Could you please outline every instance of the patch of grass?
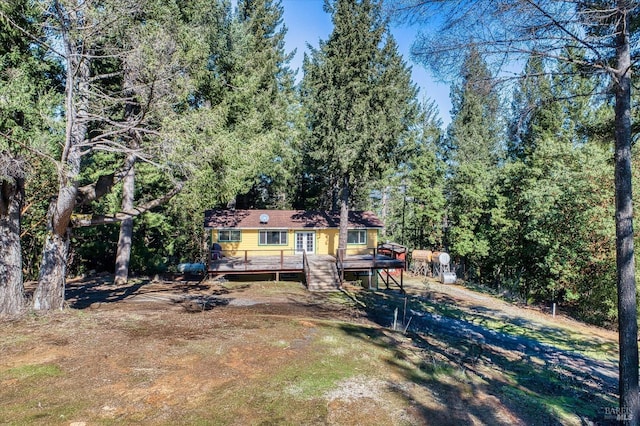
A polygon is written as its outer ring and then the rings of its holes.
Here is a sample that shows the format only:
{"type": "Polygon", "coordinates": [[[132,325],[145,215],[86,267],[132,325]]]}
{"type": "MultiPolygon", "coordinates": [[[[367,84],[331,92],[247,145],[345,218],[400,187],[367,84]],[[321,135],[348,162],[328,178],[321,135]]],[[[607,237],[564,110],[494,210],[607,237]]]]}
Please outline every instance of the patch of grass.
{"type": "Polygon", "coordinates": [[[9,404],[0,404],[0,422],[4,425],[46,424],[69,424],[80,411],[84,408],[84,404],[78,401],[70,401],[66,402],[50,401],[45,399],[37,401],[32,400],[9,404]]]}
{"type": "Polygon", "coordinates": [[[538,366],[520,361],[512,363],[503,360],[502,362],[498,361],[495,365],[502,369],[502,377],[509,379],[502,385],[498,385],[499,392],[510,405],[518,407],[518,411],[533,419],[539,418],[542,413],[558,420],[563,424],[583,424],[582,419],[597,419],[605,406],[615,406],[615,401],[612,395],[587,389],[579,383],[571,380],[562,369],[538,366]]]}
{"type": "Polygon", "coordinates": [[[0,384],[3,388],[0,398],[0,423],[11,425],[36,424],[49,424],[68,423],[76,413],[80,412],[86,405],[80,398],[74,398],[67,394],[55,391],[55,385],[60,378],[65,376],[65,372],[58,366],[53,364],[37,364],[16,367],[0,373],[0,384]]]}
{"type": "Polygon", "coordinates": [[[7,347],[14,347],[22,344],[31,340],[29,337],[23,334],[9,334],[11,335],[0,336],[0,349],[7,347]]]}
{"type": "MultiPolygon", "coordinates": [[[[580,425],[584,424],[583,418],[596,419],[601,415],[600,411],[604,411],[604,407],[600,407],[577,400],[570,395],[546,395],[516,387],[505,386],[501,388],[501,392],[505,398],[512,404],[518,408],[518,411],[526,413],[532,419],[539,418],[540,413],[547,412],[563,424],[568,425],[580,425]]],[[[616,406],[612,402],[611,407],[616,406]]]]}
{"type": "Polygon", "coordinates": [[[35,381],[47,378],[62,376],[64,373],[61,368],[53,364],[37,364],[35,365],[26,365],[13,368],[0,373],[0,380],[6,380],[15,379],[20,381],[29,380],[35,381]]]}
{"type": "Polygon", "coordinates": [[[357,376],[375,376],[383,366],[385,357],[389,357],[393,354],[377,341],[366,339],[364,343],[361,338],[369,333],[373,336],[376,330],[342,323],[317,321],[313,333],[307,333],[306,341],[298,346],[287,349],[295,353],[276,369],[253,378],[248,382],[242,380],[230,382],[216,389],[208,397],[217,408],[215,412],[199,410],[193,410],[185,421],[190,424],[252,424],[257,419],[270,419],[265,424],[326,424],[327,406],[325,394],[335,388],[342,381],[357,376]],[[363,352],[369,356],[363,357],[363,352]]]}
{"type": "Polygon", "coordinates": [[[353,376],[359,373],[358,368],[359,364],[347,356],[337,356],[324,353],[321,358],[306,362],[302,360],[298,363],[286,366],[271,378],[271,386],[275,389],[281,389],[294,399],[309,400],[322,397],[325,392],[333,388],[340,381],[353,376]]]}
{"type": "MultiPolygon", "coordinates": [[[[532,422],[558,421],[569,424],[580,424],[581,419],[597,419],[602,406],[614,403],[613,398],[603,392],[580,388],[570,369],[560,366],[558,371],[542,359],[530,361],[517,352],[496,351],[490,346],[478,346],[477,354],[472,353],[472,345],[467,338],[448,336],[444,333],[415,335],[423,352],[417,355],[397,349],[394,357],[388,359],[388,364],[413,383],[432,389],[440,389],[439,394],[452,393],[462,398],[471,398],[476,389],[491,389],[501,395],[500,399],[522,414],[522,418],[532,422]]],[[[383,291],[354,294],[360,305],[364,305],[367,316],[386,328],[392,321],[394,309],[398,309],[398,324],[403,323],[403,318],[409,319],[413,312],[423,312],[458,320],[509,335],[527,338],[561,350],[573,352],[595,360],[615,361],[616,354],[614,342],[545,322],[517,316],[507,316],[498,308],[458,305],[455,299],[443,297],[436,300],[426,297],[405,295],[394,292],[383,291]]],[[[389,348],[395,345],[390,341],[389,348]]]]}
{"type": "Polygon", "coordinates": [[[289,347],[290,345],[290,343],[288,341],[284,340],[280,339],[282,340],[278,340],[269,342],[272,346],[279,348],[285,349],[289,347]]]}

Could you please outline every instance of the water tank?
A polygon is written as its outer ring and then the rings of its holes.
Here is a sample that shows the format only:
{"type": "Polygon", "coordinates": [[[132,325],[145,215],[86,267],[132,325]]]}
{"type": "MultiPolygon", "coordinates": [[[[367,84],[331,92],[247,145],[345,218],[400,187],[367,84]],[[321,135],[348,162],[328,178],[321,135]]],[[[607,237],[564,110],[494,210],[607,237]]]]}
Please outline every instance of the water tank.
{"type": "Polygon", "coordinates": [[[440,277],[443,284],[455,284],[457,279],[456,273],[454,272],[442,272],[440,277]]]}
{"type": "Polygon", "coordinates": [[[449,254],[445,252],[433,252],[432,258],[432,262],[438,264],[444,265],[448,265],[449,264],[451,259],[449,254]]]}
{"type": "Polygon", "coordinates": [[[432,258],[432,252],[429,250],[413,250],[412,253],[412,258],[414,261],[418,261],[431,262],[432,258]]]}
{"type": "Polygon", "coordinates": [[[182,263],[177,266],[178,272],[185,273],[201,273],[206,271],[206,267],[204,263],[182,263]]]}

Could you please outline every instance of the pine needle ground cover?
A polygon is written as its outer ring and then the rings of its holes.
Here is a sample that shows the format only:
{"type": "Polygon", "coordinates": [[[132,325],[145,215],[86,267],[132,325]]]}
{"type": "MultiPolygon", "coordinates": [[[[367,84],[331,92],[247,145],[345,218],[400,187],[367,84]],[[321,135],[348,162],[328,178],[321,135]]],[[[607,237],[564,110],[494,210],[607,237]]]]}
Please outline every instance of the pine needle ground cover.
{"type": "Polygon", "coordinates": [[[123,287],[109,287],[107,278],[69,283],[69,309],[45,316],[31,316],[3,323],[0,333],[0,424],[232,424],[388,424],[392,425],[451,424],[572,424],[605,423],[616,402],[615,333],[516,306],[455,286],[443,286],[409,278],[406,296],[394,290],[373,292],[349,285],[344,293],[310,294],[299,283],[249,282],[133,282],[123,287]]]}

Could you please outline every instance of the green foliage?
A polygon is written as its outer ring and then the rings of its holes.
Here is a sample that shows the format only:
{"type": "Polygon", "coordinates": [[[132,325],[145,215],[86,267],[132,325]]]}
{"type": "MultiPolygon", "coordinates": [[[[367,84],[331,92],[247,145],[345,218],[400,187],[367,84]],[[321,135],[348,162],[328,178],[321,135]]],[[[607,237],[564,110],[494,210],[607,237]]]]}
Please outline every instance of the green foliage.
{"type": "MultiPolygon", "coordinates": [[[[615,260],[613,184],[613,166],[610,159],[610,148],[601,142],[599,136],[592,137],[588,126],[576,123],[596,123],[600,114],[600,106],[583,95],[594,91],[593,82],[562,64],[563,79],[552,80],[541,77],[524,78],[515,96],[514,107],[514,121],[519,118],[519,127],[511,136],[509,161],[503,167],[499,183],[501,206],[501,228],[495,229],[492,246],[495,250],[495,257],[485,265],[497,278],[528,301],[557,301],[573,308],[577,315],[599,324],[608,323],[615,318],[616,297],[615,286],[615,260]]],[[[534,76],[546,74],[542,65],[534,56],[524,72],[534,76]]]]}
{"type": "Polygon", "coordinates": [[[507,144],[508,158],[522,158],[535,150],[535,142],[537,137],[554,137],[561,126],[558,122],[562,117],[560,107],[560,103],[555,100],[549,77],[546,75],[542,58],[533,54],[525,66],[522,78],[518,84],[513,97],[512,106],[512,115],[509,128],[510,132],[507,144]]]}
{"type": "Polygon", "coordinates": [[[463,258],[471,277],[477,279],[481,276],[482,263],[488,258],[490,246],[491,217],[498,212],[492,212],[492,201],[495,194],[495,183],[498,170],[499,148],[499,98],[491,82],[492,78],[485,63],[476,49],[471,48],[466,57],[461,70],[462,81],[452,89],[453,117],[448,129],[446,157],[450,168],[447,185],[449,228],[446,237],[446,242],[453,254],[463,258]]]}
{"type": "Polygon", "coordinates": [[[212,207],[237,202],[238,207],[286,206],[291,184],[294,155],[292,149],[296,130],[292,123],[295,119],[295,94],[293,88],[293,75],[287,66],[291,56],[284,52],[284,36],[286,29],[282,24],[282,8],[279,2],[266,0],[239,2],[236,14],[226,2],[198,4],[199,11],[187,17],[197,28],[208,56],[206,71],[194,73],[195,88],[189,106],[178,119],[171,122],[171,139],[183,141],[173,156],[174,163],[185,164],[184,159],[189,159],[186,171],[189,179],[181,193],[171,201],[164,212],[168,228],[162,232],[169,242],[164,247],[163,255],[169,263],[198,260],[203,261],[207,238],[202,227],[203,212],[212,207]]]}
{"type": "Polygon", "coordinates": [[[381,205],[376,206],[385,222],[385,239],[406,245],[413,249],[441,248],[443,237],[443,221],[446,203],[444,195],[445,165],[438,154],[442,141],[441,121],[437,118],[437,111],[432,102],[422,106],[421,121],[416,142],[402,147],[402,155],[404,159],[400,164],[398,170],[390,170],[387,176],[378,183],[383,185],[381,205]]]}
{"type": "Polygon", "coordinates": [[[552,140],[541,140],[528,165],[516,164],[509,168],[509,179],[519,185],[513,189],[511,199],[514,207],[508,214],[519,223],[513,230],[514,250],[506,254],[518,271],[521,291],[526,298],[533,297],[538,300],[563,300],[571,302],[581,299],[593,307],[596,302],[607,307],[604,312],[609,312],[615,299],[613,292],[609,291],[609,297],[603,299],[598,287],[608,282],[612,283],[615,250],[612,239],[613,232],[612,173],[607,151],[593,146],[576,146],[552,140]],[[595,292],[599,294],[594,298],[590,295],[595,292]]]}
{"type": "MultiPolygon", "coordinates": [[[[503,142],[499,132],[498,99],[489,83],[491,76],[473,48],[464,63],[461,83],[453,89],[454,116],[448,132],[445,156],[450,166],[447,182],[447,193],[449,228],[446,236],[453,255],[462,257],[470,279],[512,291],[528,302],[559,302],[581,317],[600,324],[609,324],[616,316],[613,178],[610,148],[604,143],[597,123],[604,118],[602,102],[590,95],[598,90],[593,81],[584,76],[571,64],[544,64],[539,55],[532,55],[514,92],[507,140],[503,142]],[[555,66],[553,74],[563,78],[548,78],[547,66],[555,66]]],[[[580,52],[568,50],[567,55],[579,58],[580,52]]]]}
{"type": "MultiPolygon", "coordinates": [[[[138,274],[158,273],[180,262],[203,260],[207,239],[201,223],[204,209],[230,204],[246,208],[335,208],[343,185],[349,186],[351,206],[371,207],[370,193],[381,194],[376,206],[386,222],[386,238],[415,248],[445,248],[465,263],[469,278],[518,293],[524,300],[538,302],[558,301],[592,322],[607,323],[615,318],[615,261],[610,99],[599,97],[604,81],[588,78],[580,65],[586,54],[574,47],[557,50],[572,61],[558,63],[533,52],[515,89],[500,99],[487,64],[474,46],[467,51],[452,91],[452,121],[445,134],[433,105],[418,105],[409,69],[399,54],[378,0],[335,0],[325,2],[335,24],[331,35],[305,58],[304,78],[297,94],[284,43],[283,7],[279,0],[239,0],[235,10],[229,0],[148,1],[116,19],[90,44],[96,55],[91,61],[94,94],[92,110],[105,115],[89,124],[92,149],[83,152],[79,185],[91,184],[104,174],[119,170],[125,158],[123,146],[141,153],[136,168],[136,205],[165,195],[179,179],[188,179],[182,192],[169,203],[135,220],[131,271],[138,274]],[[510,117],[504,123],[500,104],[512,93],[510,117]]],[[[28,168],[22,233],[23,269],[28,279],[36,276],[49,201],[56,193],[60,141],[64,140],[63,67],[41,46],[8,22],[9,17],[37,38],[45,39],[38,3],[18,0],[0,3],[0,150],[25,158],[28,168]]],[[[69,273],[112,269],[118,226],[74,229],[69,273]]],[[[76,215],[111,215],[121,210],[122,186],[119,182],[102,199],[75,207],[76,215]]],[[[112,7],[115,12],[131,3],[107,2],[95,17],[112,7]]]]}
{"type": "Polygon", "coordinates": [[[332,14],[334,27],[329,39],[305,58],[302,94],[309,133],[302,148],[305,170],[302,199],[306,198],[317,207],[335,208],[336,192],[348,183],[356,200],[360,191],[368,189],[366,183],[397,162],[398,147],[412,138],[411,130],[417,118],[416,89],[410,79],[410,72],[397,51],[397,46],[382,17],[380,3],[370,0],[340,0],[325,4],[332,14]]]}
{"type": "MultiPolygon", "coordinates": [[[[93,133],[113,131],[113,140],[106,141],[107,153],[96,151],[83,157],[80,185],[90,184],[106,173],[122,168],[124,158],[123,145],[137,153],[135,205],[140,205],[160,197],[173,188],[175,179],[187,179],[181,194],[165,206],[135,219],[131,261],[131,272],[147,274],[159,272],[178,262],[202,260],[206,241],[202,227],[202,214],[205,209],[227,203],[256,186],[265,193],[265,203],[286,202],[286,190],[290,188],[293,136],[292,115],[294,102],[293,77],[286,65],[290,57],[284,53],[283,39],[285,30],[281,25],[282,8],[277,1],[242,1],[236,14],[228,1],[207,2],[195,0],[178,6],[173,2],[146,2],[130,20],[118,20],[103,36],[103,40],[119,40],[124,53],[117,62],[114,58],[97,59],[92,62],[95,72],[114,74],[100,82],[103,93],[112,95],[119,91],[129,95],[123,103],[114,96],[105,96],[104,109],[111,116],[109,121],[94,125],[93,133]],[[125,124],[136,123],[133,130],[123,133],[118,130],[125,124]]],[[[91,270],[112,270],[117,238],[116,225],[74,230],[74,248],[70,273],[79,273],[91,270]]],[[[121,211],[122,185],[117,183],[111,192],[98,200],[78,207],[76,213],[82,215],[110,215],[121,211]]]]}
{"type": "Polygon", "coordinates": [[[37,4],[27,1],[0,2],[0,151],[7,151],[12,157],[21,158],[26,165],[25,190],[22,224],[23,272],[26,279],[35,278],[40,260],[38,254],[44,238],[43,223],[45,219],[49,199],[53,191],[51,186],[55,180],[55,168],[49,158],[56,155],[63,130],[57,112],[61,99],[62,86],[59,79],[60,65],[40,47],[14,26],[10,20],[38,38],[43,36],[41,24],[43,19],[37,4]]]}

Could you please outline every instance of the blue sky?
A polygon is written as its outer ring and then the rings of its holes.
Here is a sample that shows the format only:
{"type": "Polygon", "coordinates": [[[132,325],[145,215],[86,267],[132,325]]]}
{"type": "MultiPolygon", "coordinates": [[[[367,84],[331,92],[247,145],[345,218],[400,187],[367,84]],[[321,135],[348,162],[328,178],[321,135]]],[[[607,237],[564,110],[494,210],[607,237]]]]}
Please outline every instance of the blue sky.
{"type": "MultiPolygon", "coordinates": [[[[294,69],[298,69],[298,79],[302,76],[301,66],[304,54],[307,50],[307,44],[318,48],[319,41],[327,39],[332,30],[331,16],[323,11],[323,0],[282,0],[282,5],[284,9],[284,22],[288,30],[286,37],[286,52],[297,50],[296,54],[290,65],[294,69]]],[[[422,65],[411,62],[409,51],[418,31],[415,27],[392,25],[391,31],[398,44],[400,51],[408,65],[412,67],[412,78],[420,89],[419,99],[421,100],[425,97],[435,100],[438,106],[441,118],[446,126],[450,120],[449,114],[451,107],[449,96],[449,86],[434,81],[430,74],[422,65]]]]}

